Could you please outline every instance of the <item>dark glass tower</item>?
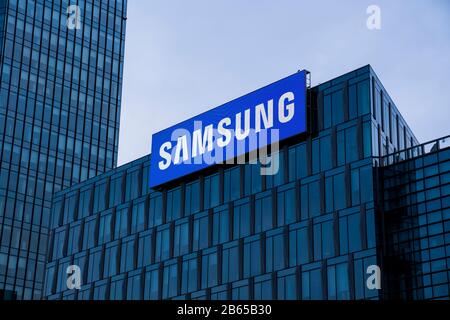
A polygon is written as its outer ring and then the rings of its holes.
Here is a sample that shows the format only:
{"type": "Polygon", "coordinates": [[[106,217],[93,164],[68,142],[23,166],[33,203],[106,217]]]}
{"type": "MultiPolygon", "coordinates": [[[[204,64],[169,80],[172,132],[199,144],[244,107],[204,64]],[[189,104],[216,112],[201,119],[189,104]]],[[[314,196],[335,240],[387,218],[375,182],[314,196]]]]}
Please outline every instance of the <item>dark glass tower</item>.
{"type": "Polygon", "coordinates": [[[261,176],[258,165],[217,166],[166,184],[157,190],[149,189],[149,155],[57,193],[53,199],[44,295],[48,299],[286,299],[445,299],[449,297],[450,181],[450,147],[442,142],[429,149],[418,141],[371,67],[365,66],[311,88],[311,133],[284,142],[279,154],[281,161],[280,170],[274,176],[261,176]],[[66,287],[68,265],[80,267],[80,290],[66,287]],[[368,266],[381,267],[381,290],[368,287],[368,266]]]}
{"type": "Polygon", "coordinates": [[[126,12],[126,0],[0,0],[0,167],[0,291],[14,292],[18,299],[39,299],[42,295],[51,205],[53,193],[110,169],[116,167],[121,96],[126,12]]]}

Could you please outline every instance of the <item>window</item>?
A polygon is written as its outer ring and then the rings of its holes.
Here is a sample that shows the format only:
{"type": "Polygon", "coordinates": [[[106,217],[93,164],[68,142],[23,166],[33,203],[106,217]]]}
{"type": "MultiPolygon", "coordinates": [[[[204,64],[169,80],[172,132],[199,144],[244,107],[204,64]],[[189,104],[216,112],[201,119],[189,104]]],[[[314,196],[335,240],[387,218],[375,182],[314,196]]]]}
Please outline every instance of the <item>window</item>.
{"type": "Polygon", "coordinates": [[[93,282],[99,280],[101,277],[102,266],[101,264],[102,252],[101,248],[97,248],[99,249],[92,250],[89,255],[88,279],[88,283],[93,282]]]}
{"type": "Polygon", "coordinates": [[[102,211],[106,208],[106,181],[95,186],[94,195],[94,209],[93,209],[95,213],[102,211]]]}
{"type": "Polygon", "coordinates": [[[216,174],[205,177],[204,182],[204,208],[206,209],[214,207],[218,205],[220,200],[219,191],[220,191],[219,186],[220,177],[218,173],[216,174]]]}
{"type": "Polygon", "coordinates": [[[93,247],[96,245],[95,240],[95,236],[97,224],[97,220],[96,217],[91,217],[85,221],[83,241],[83,250],[88,249],[93,247]]]}
{"type": "Polygon", "coordinates": [[[261,166],[259,162],[255,163],[249,163],[245,164],[244,169],[244,189],[245,195],[249,195],[262,191],[262,183],[261,166]]]}
{"type": "Polygon", "coordinates": [[[56,229],[55,232],[54,239],[53,256],[53,260],[55,260],[63,257],[64,253],[64,249],[66,233],[66,227],[61,227],[63,228],[56,229]]]}
{"type": "Polygon", "coordinates": [[[357,85],[355,84],[348,86],[348,93],[349,113],[349,119],[353,119],[357,117],[358,116],[357,93],[357,85]]]}
{"type": "Polygon", "coordinates": [[[165,265],[163,271],[163,276],[162,295],[162,299],[166,299],[168,298],[177,296],[178,294],[177,289],[178,291],[178,278],[177,280],[178,272],[177,273],[178,266],[176,260],[172,261],[168,261],[165,265]]]}
{"type": "Polygon", "coordinates": [[[321,194],[320,181],[315,177],[316,181],[309,182],[304,182],[301,187],[301,219],[307,219],[311,217],[315,217],[320,215],[320,208],[321,194]]]}
{"type": "Polygon", "coordinates": [[[233,230],[234,239],[245,237],[251,234],[251,223],[250,200],[248,197],[243,199],[239,200],[234,203],[233,230]]]}
{"type": "Polygon", "coordinates": [[[344,121],[344,107],[343,103],[344,101],[343,94],[343,90],[339,90],[334,92],[331,94],[331,118],[333,126],[338,124],[344,121]]]}
{"type": "Polygon", "coordinates": [[[359,168],[353,169],[351,171],[351,179],[352,201],[352,205],[357,205],[361,203],[369,202],[373,200],[373,191],[372,170],[372,166],[364,166],[359,168]]]}
{"type": "Polygon", "coordinates": [[[381,124],[382,123],[381,114],[381,103],[382,93],[380,89],[378,88],[378,84],[376,83],[374,78],[372,78],[373,84],[373,92],[375,101],[374,102],[375,111],[373,115],[375,119],[379,120],[377,122],[381,124]]]}
{"type": "Polygon", "coordinates": [[[328,300],[346,300],[350,299],[349,279],[348,268],[348,263],[341,263],[336,265],[328,267],[328,287],[327,285],[328,291],[328,300]]]}
{"type": "Polygon", "coordinates": [[[162,224],[163,222],[162,200],[162,194],[158,192],[155,192],[150,195],[149,224],[149,226],[157,226],[162,224]]]}
{"type": "Polygon", "coordinates": [[[153,239],[153,229],[147,231],[142,233],[139,235],[138,252],[138,267],[143,267],[151,264],[152,262],[152,251],[154,242],[153,239]]]}
{"type": "Polygon", "coordinates": [[[285,233],[283,228],[279,228],[272,231],[267,232],[266,237],[266,268],[265,272],[271,272],[279,270],[284,269],[286,264],[285,247],[285,233]]]}
{"type": "Polygon", "coordinates": [[[224,202],[226,202],[234,200],[239,198],[240,196],[241,185],[240,172],[240,166],[236,166],[236,167],[231,168],[224,171],[224,202]]]}
{"type": "Polygon", "coordinates": [[[159,271],[159,265],[155,265],[155,266],[150,267],[145,271],[144,290],[144,299],[147,300],[155,300],[160,299],[159,294],[159,283],[160,285],[159,276],[160,272],[159,271]]]}
{"type": "Polygon", "coordinates": [[[393,143],[396,148],[397,146],[397,133],[396,114],[393,107],[391,105],[390,110],[390,128],[391,132],[390,137],[391,143],[393,143]]]}
{"type": "Polygon", "coordinates": [[[194,181],[194,182],[187,184],[185,190],[185,215],[189,215],[198,212],[200,208],[200,185],[198,181],[194,181]]]}
{"type": "Polygon", "coordinates": [[[262,272],[261,261],[262,256],[261,255],[261,240],[259,235],[244,239],[243,257],[244,267],[243,272],[244,270],[244,279],[252,276],[258,275],[262,272]]]}
{"type": "Polygon", "coordinates": [[[108,244],[107,245],[105,249],[104,266],[104,270],[103,274],[104,278],[110,277],[115,275],[117,274],[118,266],[118,249],[117,242],[108,244]]]}
{"type": "Polygon", "coordinates": [[[265,166],[267,175],[265,175],[266,183],[266,190],[280,185],[284,183],[285,167],[285,155],[283,150],[279,150],[278,152],[274,152],[265,160],[269,163],[265,166]]]}
{"type": "Polygon", "coordinates": [[[369,84],[369,80],[364,80],[366,81],[362,81],[357,84],[357,90],[358,110],[358,115],[362,115],[366,114],[370,112],[370,101],[369,84]]]}
{"type": "Polygon", "coordinates": [[[101,281],[99,282],[94,284],[94,290],[93,299],[96,300],[106,300],[108,295],[108,290],[107,292],[108,286],[108,285],[107,281],[101,281]]]}
{"type": "Polygon", "coordinates": [[[359,159],[358,138],[358,133],[357,126],[355,125],[346,129],[340,130],[337,133],[337,165],[339,166],[355,161],[359,159]]]}
{"type": "Polygon", "coordinates": [[[123,300],[124,298],[124,294],[125,282],[124,277],[125,276],[121,275],[117,277],[116,277],[111,280],[110,293],[110,299],[113,300],[123,300]]]}
{"type": "Polygon", "coordinates": [[[183,257],[182,265],[182,269],[181,294],[184,294],[198,290],[198,258],[196,253],[183,257]]]}
{"type": "Polygon", "coordinates": [[[325,178],[325,206],[326,212],[331,212],[342,209],[346,207],[346,192],[345,173],[340,173],[325,178]]]}
{"type": "Polygon", "coordinates": [[[92,299],[91,290],[91,284],[87,284],[89,285],[82,286],[78,294],[77,300],[90,300],[92,299]]]}
{"type": "Polygon", "coordinates": [[[74,256],[73,263],[75,265],[79,266],[82,272],[81,283],[85,283],[86,281],[86,274],[85,270],[88,268],[87,263],[87,259],[86,252],[80,252],[74,256]]]}
{"type": "Polygon", "coordinates": [[[304,268],[302,274],[301,285],[302,283],[302,300],[322,300],[323,298],[322,275],[322,271],[321,267],[317,268],[317,264],[314,263],[315,269],[304,268]]]}
{"type": "Polygon", "coordinates": [[[372,124],[372,144],[373,156],[380,156],[379,147],[379,131],[377,126],[372,124]]]}
{"type": "Polygon", "coordinates": [[[293,300],[297,299],[297,284],[296,269],[294,268],[292,269],[288,269],[284,271],[278,272],[277,279],[277,288],[278,292],[276,297],[281,300],[293,300]]]}
{"type": "Polygon", "coordinates": [[[220,285],[222,286],[215,287],[211,289],[210,299],[213,300],[229,300],[229,296],[228,291],[229,293],[228,286],[226,285],[220,285]]]}
{"type": "MultiPolygon", "coordinates": [[[[141,195],[145,195],[145,194],[149,193],[148,187],[149,185],[149,165],[150,161],[148,161],[143,167],[142,180],[141,191],[141,195]]],[[[113,130],[109,130],[108,132],[112,131],[113,130]]],[[[109,137],[108,138],[109,140],[109,137]]]]}
{"type": "Polygon", "coordinates": [[[68,266],[72,264],[71,263],[70,258],[66,258],[59,261],[59,268],[57,276],[58,279],[57,282],[56,292],[61,292],[67,289],[67,275],[66,271],[68,266]]]}
{"type": "Polygon", "coordinates": [[[289,233],[289,258],[290,260],[289,265],[292,267],[298,265],[305,264],[310,262],[310,229],[307,223],[302,223],[291,226],[292,229],[289,233]]]}
{"type": "Polygon", "coordinates": [[[101,214],[100,218],[99,227],[99,244],[101,244],[109,242],[112,240],[112,214],[111,212],[108,212],[101,214]]]}
{"type": "Polygon", "coordinates": [[[133,170],[129,172],[127,172],[125,182],[125,201],[127,201],[138,198],[139,197],[140,177],[140,169],[136,169],[138,170],[133,170]]]}
{"type": "Polygon", "coordinates": [[[392,133],[391,120],[390,122],[391,116],[391,108],[390,101],[389,103],[386,99],[384,102],[384,120],[385,132],[388,136],[391,142],[392,142],[392,133]]]}
{"type": "Polygon", "coordinates": [[[218,257],[217,248],[211,248],[211,249],[204,251],[202,255],[202,289],[217,285],[218,281],[218,257]]]}
{"type": "Polygon", "coordinates": [[[279,188],[277,195],[278,199],[277,204],[278,208],[277,213],[277,225],[280,226],[294,222],[297,220],[296,209],[296,190],[295,185],[293,183],[279,188]]]}
{"type": "Polygon", "coordinates": [[[194,216],[193,227],[193,251],[196,251],[205,248],[209,246],[209,216],[208,212],[203,212],[194,216]]]}
{"type": "Polygon", "coordinates": [[[247,280],[241,280],[243,281],[236,282],[232,284],[232,290],[231,294],[232,300],[249,300],[250,296],[250,288],[249,281],[247,280]]]}
{"type": "MultiPolygon", "coordinates": [[[[55,279],[55,272],[56,266],[54,265],[49,265],[46,270],[46,272],[45,291],[46,295],[50,295],[55,292],[54,291],[53,286],[55,279]]],[[[1,260],[0,261],[4,261],[4,263],[0,264],[0,266],[4,267],[4,271],[2,268],[0,271],[5,272],[6,270],[6,261],[7,257],[5,253],[0,255],[1,260]]]]}
{"type": "Polygon", "coordinates": [[[222,283],[232,282],[240,279],[240,271],[239,264],[240,266],[239,251],[239,241],[232,241],[234,242],[227,243],[223,245],[222,254],[222,283]]]}
{"type": "Polygon", "coordinates": [[[174,238],[174,256],[184,255],[185,254],[189,252],[189,220],[188,218],[184,218],[184,219],[176,221],[175,225],[174,238]]]}
{"type": "Polygon", "coordinates": [[[328,135],[312,140],[312,173],[315,174],[322,171],[332,168],[332,152],[331,135],[328,135]]]}
{"type": "Polygon", "coordinates": [[[372,290],[368,289],[366,284],[367,278],[367,267],[370,265],[375,265],[377,264],[376,260],[376,256],[372,256],[354,260],[354,277],[355,299],[366,299],[372,297],[378,296],[377,290],[372,290]]]}
{"type": "MultiPolygon", "coordinates": [[[[364,228],[365,226],[365,231],[362,232],[366,235],[366,237],[367,248],[374,248],[376,245],[376,232],[375,215],[375,211],[374,209],[370,209],[365,211],[365,220],[366,222],[364,228]]],[[[364,248],[364,240],[361,236],[362,241],[362,245],[364,248]]],[[[361,212],[361,217],[363,217],[363,212],[361,212]]]]}
{"type": "Polygon", "coordinates": [[[110,200],[109,202],[111,206],[116,206],[122,203],[123,202],[122,197],[123,193],[122,195],[123,174],[121,173],[111,178],[110,183],[110,190],[109,192],[110,196],[110,200]]]}
{"type": "MultiPolygon", "coordinates": [[[[52,227],[55,228],[59,226],[60,226],[60,218],[61,212],[63,205],[64,201],[62,200],[58,201],[55,201],[53,206],[52,213],[52,227]]],[[[4,187],[6,190],[6,182],[8,178],[8,176],[7,171],[2,172],[2,180],[5,180],[4,187]]],[[[9,211],[8,209],[7,212],[9,211]]]]}
{"type": "Polygon", "coordinates": [[[315,224],[313,227],[313,231],[314,241],[313,240],[314,248],[314,259],[319,260],[333,256],[334,256],[334,220],[330,220],[324,222],[315,224]]]}
{"type": "Polygon", "coordinates": [[[166,218],[166,222],[168,222],[176,219],[180,217],[181,217],[181,187],[178,187],[174,189],[167,192],[167,199],[166,201],[167,205],[166,218]]]}
{"type": "Polygon", "coordinates": [[[255,277],[254,282],[254,300],[271,300],[273,295],[272,291],[273,291],[272,279],[272,275],[262,275],[264,276],[255,277]]]}
{"type": "Polygon", "coordinates": [[[361,230],[361,225],[360,216],[359,212],[351,214],[339,218],[339,234],[340,250],[340,254],[345,254],[358,251],[362,249],[361,230]]]}
{"type": "Polygon", "coordinates": [[[141,270],[138,270],[134,272],[129,274],[127,284],[127,300],[138,300],[142,299],[141,292],[142,274],[141,270]]]}
{"type": "Polygon", "coordinates": [[[323,125],[324,129],[331,127],[332,117],[331,95],[329,94],[325,95],[323,95],[323,125]]]}
{"type": "Polygon", "coordinates": [[[72,195],[67,197],[66,197],[65,201],[64,212],[64,216],[63,223],[66,224],[71,222],[75,220],[76,218],[76,211],[78,200],[78,194],[76,193],[72,195]]]}
{"type": "Polygon", "coordinates": [[[146,215],[145,206],[145,201],[134,202],[132,209],[131,233],[135,233],[141,231],[145,229],[145,219],[146,215]]]}
{"type": "Polygon", "coordinates": [[[170,224],[166,224],[157,228],[156,235],[155,258],[155,262],[159,262],[168,259],[170,255],[170,224]]]}
{"type": "Polygon", "coordinates": [[[128,235],[129,225],[129,208],[125,206],[126,207],[121,206],[123,207],[117,209],[116,213],[115,232],[115,239],[123,238],[124,237],[128,235]]]}
{"type": "Polygon", "coordinates": [[[214,208],[213,213],[213,224],[212,239],[213,245],[221,244],[230,240],[230,222],[229,205],[227,204],[222,206],[214,208]]]}
{"type": "Polygon", "coordinates": [[[81,222],[78,222],[78,223],[71,225],[69,229],[68,250],[68,255],[76,253],[80,250],[80,240],[81,222]]]}
{"type": "Polygon", "coordinates": [[[289,148],[288,157],[289,155],[289,181],[294,181],[306,177],[308,174],[308,162],[307,143],[305,142],[298,145],[293,146],[289,148]]]}
{"type": "Polygon", "coordinates": [[[273,212],[272,191],[268,191],[263,193],[257,194],[255,197],[255,233],[257,233],[268,230],[273,228],[274,221],[273,212]]]}
{"type": "Polygon", "coordinates": [[[120,272],[124,272],[132,270],[135,268],[135,238],[136,237],[132,236],[123,240],[121,247],[120,268],[120,272]]]}

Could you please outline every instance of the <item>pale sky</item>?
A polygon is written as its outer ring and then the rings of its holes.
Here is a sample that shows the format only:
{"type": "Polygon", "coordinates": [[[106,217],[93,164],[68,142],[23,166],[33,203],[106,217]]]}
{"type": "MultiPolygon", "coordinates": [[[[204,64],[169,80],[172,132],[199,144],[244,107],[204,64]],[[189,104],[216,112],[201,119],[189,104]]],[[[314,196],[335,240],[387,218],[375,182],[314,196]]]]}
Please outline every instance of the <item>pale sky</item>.
{"type": "Polygon", "coordinates": [[[152,134],[302,69],[310,70],[313,86],[370,63],[418,139],[423,142],[450,134],[450,1],[442,0],[351,1],[249,0],[128,0],[127,24],[119,149],[119,164],[123,164],[150,153],[152,134]],[[370,30],[366,27],[367,7],[372,4],[379,6],[381,13],[381,30],[370,30]]]}

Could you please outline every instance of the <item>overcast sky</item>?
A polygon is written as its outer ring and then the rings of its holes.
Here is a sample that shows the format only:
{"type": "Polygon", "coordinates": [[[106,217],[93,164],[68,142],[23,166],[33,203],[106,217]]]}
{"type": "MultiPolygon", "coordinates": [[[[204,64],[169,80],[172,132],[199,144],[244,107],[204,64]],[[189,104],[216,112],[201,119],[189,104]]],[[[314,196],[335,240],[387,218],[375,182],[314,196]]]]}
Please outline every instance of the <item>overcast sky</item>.
{"type": "Polygon", "coordinates": [[[302,69],[310,70],[313,86],[370,63],[418,139],[422,142],[450,134],[450,0],[385,1],[373,0],[336,1],[264,0],[128,0],[127,25],[119,149],[119,164],[123,164],[150,153],[152,134],[177,123],[302,69]],[[366,27],[367,7],[373,3],[381,8],[381,30],[370,30],[366,27]]]}

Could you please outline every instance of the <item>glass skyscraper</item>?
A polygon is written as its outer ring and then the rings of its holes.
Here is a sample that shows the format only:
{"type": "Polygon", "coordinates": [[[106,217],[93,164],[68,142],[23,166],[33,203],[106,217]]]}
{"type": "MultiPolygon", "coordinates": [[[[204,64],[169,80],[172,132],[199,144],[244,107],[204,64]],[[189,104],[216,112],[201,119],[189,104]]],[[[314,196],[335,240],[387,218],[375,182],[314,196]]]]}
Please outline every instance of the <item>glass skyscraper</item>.
{"type": "Polygon", "coordinates": [[[381,177],[380,208],[384,229],[383,250],[385,259],[386,285],[391,287],[388,293],[388,298],[395,299],[450,299],[450,140],[449,136],[444,138],[383,157],[379,172],[381,177]],[[401,161],[397,158],[406,159],[401,161]]]}
{"type": "Polygon", "coordinates": [[[310,132],[284,142],[279,151],[280,169],[276,175],[260,176],[260,165],[250,163],[231,166],[216,166],[153,190],[149,188],[150,155],[56,193],[52,208],[44,294],[47,299],[327,299],[447,298],[450,272],[448,267],[450,226],[449,221],[449,150],[442,145],[426,152],[404,120],[383,86],[370,66],[365,66],[310,89],[310,132]],[[66,288],[68,265],[77,265],[82,273],[80,290],[66,288]],[[367,287],[368,269],[372,265],[380,266],[383,286],[378,290],[367,287]],[[412,230],[408,219],[418,220],[412,230]],[[429,198],[430,207],[423,202],[429,198]]]}
{"type": "Polygon", "coordinates": [[[52,199],[54,193],[116,167],[119,126],[126,13],[126,0],[0,0],[0,67],[1,71],[0,100],[0,292],[13,292],[18,299],[38,299],[42,297],[52,199]]]}

